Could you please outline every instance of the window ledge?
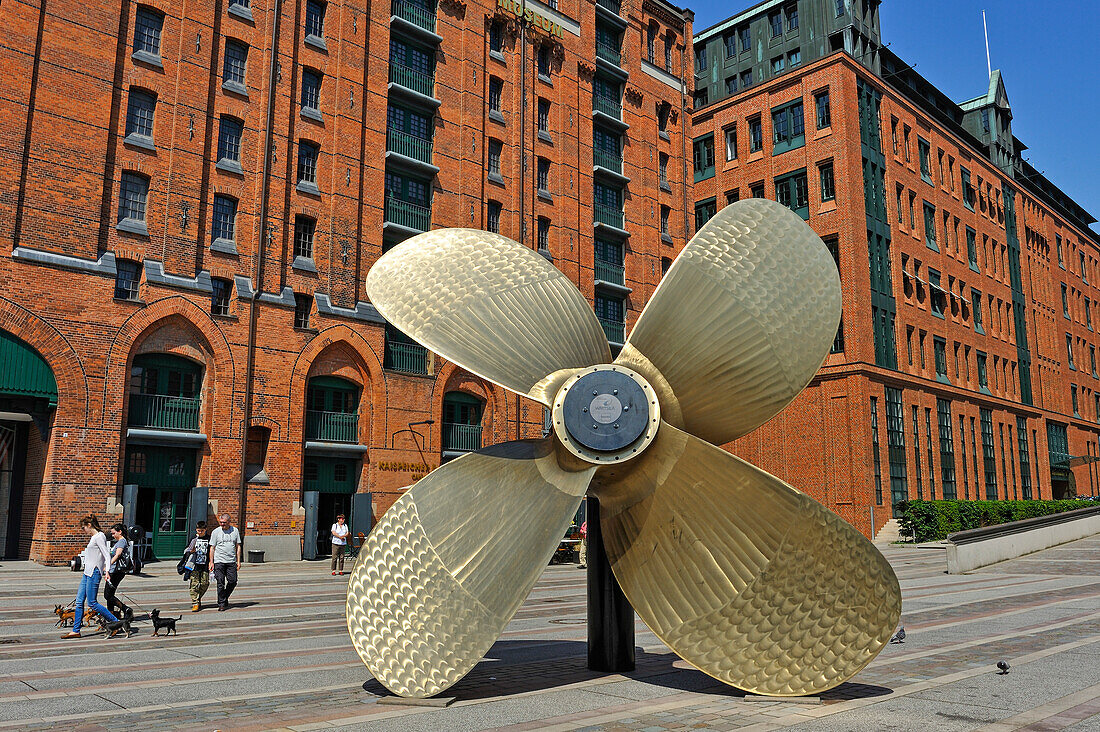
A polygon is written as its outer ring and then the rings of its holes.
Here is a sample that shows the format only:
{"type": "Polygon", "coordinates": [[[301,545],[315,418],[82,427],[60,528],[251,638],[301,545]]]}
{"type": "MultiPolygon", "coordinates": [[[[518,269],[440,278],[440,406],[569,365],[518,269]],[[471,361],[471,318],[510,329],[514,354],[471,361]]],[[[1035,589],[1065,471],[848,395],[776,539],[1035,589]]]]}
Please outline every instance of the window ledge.
{"type": "Polygon", "coordinates": [[[235,241],[221,238],[213,240],[210,246],[210,251],[233,255],[237,255],[238,251],[236,247],[235,241]]]}
{"type": "Polygon", "coordinates": [[[550,134],[543,130],[538,130],[538,138],[544,142],[553,145],[553,140],[550,134]]]}
{"type": "Polygon", "coordinates": [[[296,186],[297,191],[304,194],[319,197],[321,193],[315,182],[305,181],[304,180],[298,182],[296,186]]]}
{"type": "Polygon", "coordinates": [[[323,115],[318,109],[311,107],[306,107],[302,106],[300,110],[300,115],[304,118],[320,123],[323,123],[323,115]]]}
{"type": "Polygon", "coordinates": [[[934,242],[928,242],[926,239],[926,247],[929,249],[938,253],[940,251],[937,244],[934,242]]]}
{"type": "Polygon", "coordinates": [[[489,52],[489,57],[503,64],[506,64],[506,60],[505,57],[501,51],[491,50],[489,52]]]}
{"type": "Polygon", "coordinates": [[[978,391],[981,393],[992,396],[991,392],[990,391],[987,386],[979,386],[978,391]]]}
{"type": "Polygon", "coordinates": [[[499,173],[489,172],[487,176],[489,181],[500,185],[504,185],[504,179],[499,173]]]}
{"type": "Polygon", "coordinates": [[[292,268],[308,272],[316,273],[317,271],[314,260],[310,257],[296,256],[291,264],[292,268]]]}
{"type": "Polygon", "coordinates": [[[239,82],[233,81],[223,81],[222,88],[225,91],[242,97],[248,100],[248,94],[245,85],[239,82]]]}
{"type": "Polygon", "coordinates": [[[659,184],[660,189],[667,192],[671,193],[671,187],[667,181],[661,181],[659,184]]]}
{"type": "Polygon", "coordinates": [[[310,46],[320,51],[327,53],[327,46],[324,38],[314,35],[306,35],[303,42],[308,46],[310,46]]]}
{"type": "Polygon", "coordinates": [[[929,175],[922,173],[921,176],[922,181],[930,185],[934,185],[932,179],[929,175]]]}
{"type": "Polygon", "coordinates": [[[216,169],[223,172],[238,175],[243,175],[243,169],[238,161],[223,158],[218,160],[215,166],[216,169]]]}
{"type": "Polygon", "coordinates": [[[228,14],[246,22],[253,23],[254,19],[249,7],[238,3],[228,5],[228,14]]]}
{"type": "Polygon", "coordinates": [[[951,384],[950,379],[946,375],[942,375],[936,374],[936,382],[947,384],[951,384]]]}
{"type": "Polygon", "coordinates": [[[145,301],[139,298],[126,298],[112,297],[113,300],[118,303],[124,303],[134,305],[143,306],[147,304],[145,301]]]}
{"type": "Polygon", "coordinates": [[[978,267],[975,263],[970,263],[969,266],[970,269],[975,272],[980,273],[980,271],[978,267]]]}
{"type": "Polygon", "coordinates": [[[538,75],[538,79],[543,82],[551,86],[553,86],[552,78],[540,72],[538,75]]]}
{"type": "Polygon", "coordinates": [[[491,120],[500,124],[506,124],[506,120],[503,114],[499,110],[495,109],[490,109],[488,113],[488,118],[491,120]]]}
{"type": "Polygon", "coordinates": [[[673,240],[669,233],[661,233],[660,237],[662,241],[668,244],[672,244],[673,240]]]}
{"type": "Polygon", "coordinates": [[[658,137],[666,141],[670,141],[670,136],[668,132],[664,130],[658,130],[658,137]]]}
{"type": "Polygon", "coordinates": [[[139,50],[132,53],[132,60],[163,70],[163,63],[160,57],[152,54],[146,51],[139,50]]]}
{"type": "Polygon", "coordinates": [[[538,197],[544,201],[552,203],[553,201],[553,195],[547,190],[542,188],[538,188],[537,193],[538,197]]]}
{"type": "Polygon", "coordinates": [[[123,138],[124,144],[152,152],[156,152],[156,148],[153,139],[149,136],[132,133],[123,138]]]}
{"type": "Polygon", "coordinates": [[[148,231],[146,222],[129,218],[125,218],[116,223],[116,229],[119,231],[144,236],[148,236],[148,231]]]}

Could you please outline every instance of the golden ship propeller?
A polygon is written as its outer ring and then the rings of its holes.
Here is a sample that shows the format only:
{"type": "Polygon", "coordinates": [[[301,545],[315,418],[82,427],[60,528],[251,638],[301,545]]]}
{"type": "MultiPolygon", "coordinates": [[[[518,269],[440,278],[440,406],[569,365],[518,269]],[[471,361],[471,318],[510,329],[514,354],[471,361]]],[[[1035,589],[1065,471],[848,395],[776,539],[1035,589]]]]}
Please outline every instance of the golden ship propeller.
{"type": "Polygon", "coordinates": [[[371,303],[398,329],[462,368],[552,409],[553,432],[544,439],[508,442],[462,456],[423,477],[383,515],[358,554],[347,596],[347,623],[355,649],[376,679],[397,695],[431,697],[456,683],[488,652],[546,567],[586,492],[599,497],[604,544],[616,579],[644,623],[682,659],[724,683],[754,693],[789,697],[818,693],[846,681],[868,664],[887,643],[900,617],[900,587],[891,566],[868,540],[838,516],[785,482],[717,447],[752,431],[788,405],[819,370],[839,324],[841,298],[839,277],[827,248],[800,217],[775,202],[755,198],[726,206],[696,233],[661,281],[615,360],[589,303],[567,277],[535,251],[497,234],[468,229],[441,229],[413,237],[379,258],[367,276],[371,303]]]}

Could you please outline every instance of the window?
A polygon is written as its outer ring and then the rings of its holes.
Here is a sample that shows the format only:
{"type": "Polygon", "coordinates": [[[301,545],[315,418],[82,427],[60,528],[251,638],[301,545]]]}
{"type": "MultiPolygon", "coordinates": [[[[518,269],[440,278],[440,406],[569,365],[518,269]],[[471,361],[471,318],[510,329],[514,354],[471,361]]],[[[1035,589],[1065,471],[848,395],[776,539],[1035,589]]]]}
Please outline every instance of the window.
{"type": "Polygon", "coordinates": [[[500,233],[500,222],[502,205],[498,202],[494,201],[488,201],[487,210],[487,222],[486,227],[488,232],[496,233],[500,233]]]}
{"type": "Polygon", "coordinates": [[[740,85],[742,89],[746,89],[752,86],[753,82],[753,76],[752,71],[753,70],[749,69],[742,72],[740,76],[740,85]]]}
{"type": "Polygon", "coordinates": [[[707,61],[706,46],[702,45],[695,49],[695,57],[694,61],[696,70],[699,71],[706,69],[707,65],[707,61]]]}
{"type": "Polygon", "coordinates": [[[899,226],[904,224],[903,207],[903,198],[904,188],[902,185],[898,184],[896,188],[896,206],[898,221],[899,226]]]}
{"type": "Polygon", "coordinates": [[[594,310],[597,317],[601,322],[609,341],[622,344],[623,336],[623,325],[625,321],[625,311],[623,299],[610,297],[597,293],[595,297],[594,310]]]}
{"type": "Polygon", "coordinates": [[[661,257],[661,275],[662,277],[667,274],[672,265],[672,259],[669,257],[661,257]]]}
{"type": "Polygon", "coordinates": [[[659,133],[667,133],[669,118],[670,118],[671,106],[667,104],[663,103],[657,106],[657,115],[658,129],[659,133]]]}
{"type": "Polygon", "coordinates": [[[139,138],[147,143],[152,143],[156,96],[149,92],[131,87],[129,94],[126,122],[126,141],[133,141],[133,138],[139,138]]]}
{"type": "Polygon", "coordinates": [[[660,210],[661,224],[661,234],[665,236],[669,236],[669,219],[671,210],[670,206],[662,205],[660,210]]]}
{"type": "Polygon", "coordinates": [[[322,77],[320,73],[309,69],[304,69],[302,74],[301,105],[302,109],[307,110],[319,110],[320,87],[322,82],[322,77]]]}
{"type": "Polygon", "coordinates": [[[725,148],[726,160],[728,161],[737,159],[737,144],[736,125],[734,124],[724,130],[725,148]]]}
{"type": "Polygon", "coordinates": [[[831,160],[818,165],[818,169],[820,184],[821,198],[822,202],[827,201],[835,200],[835,193],[834,170],[833,163],[831,160]]]}
{"type": "MultiPolygon", "coordinates": [[[[1090,360],[1091,373],[1094,378],[1100,378],[1097,371],[1096,358],[1096,350],[1094,344],[1089,344],[1090,360]]],[[[1098,419],[1100,419],[1100,414],[1098,414],[1098,419]]]]}
{"type": "Polygon", "coordinates": [[[726,91],[727,95],[732,95],[736,93],[737,89],[737,79],[736,75],[726,78],[726,91]]]}
{"type": "Polygon", "coordinates": [[[296,215],[294,225],[294,258],[313,259],[313,246],[316,223],[313,218],[301,215],[296,215]]]}
{"type": "Polygon", "coordinates": [[[980,392],[981,391],[989,394],[988,383],[987,355],[979,351],[976,355],[978,383],[980,392]]]}
{"type": "Polygon", "coordinates": [[[159,62],[163,18],[162,14],[148,7],[140,6],[136,10],[135,29],[133,47],[134,56],[140,60],[159,62]]]}
{"type": "Polygon", "coordinates": [[[955,469],[953,450],[953,441],[952,424],[950,408],[950,401],[943,399],[937,399],[937,411],[939,431],[942,486],[942,496],[944,500],[956,500],[955,469]]]}
{"type": "Polygon", "coordinates": [[[248,13],[248,17],[251,17],[251,14],[249,10],[250,5],[248,0],[229,0],[228,4],[231,9],[235,7],[239,9],[248,13]]]}
{"type": "Polygon", "coordinates": [[[839,17],[845,14],[845,0],[836,0],[836,16],[839,17]]]}
{"type": "Polygon", "coordinates": [[[550,229],[550,219],[543,217],[539,217],[537,224],[537,245],[539,250],[543,252],[549,252],[548,246],[550,229]]]}
{"type": "Polygon", "coordinates": [[[1077,417],[1081,416],[1079,412],[1078,392],[1077,385],[1071,385],[1071,403],[1073,416],[1077,417]]]}
{"type": "Polygon", "coordinates": [[[230,304],[232,289],[232,281],[220,278],[212,278],[211,314],[218,316],[228,316],[230,313],[230,304]]]}
{"type": "Polygon", "coordinates": [[[714,152],[714,141],[712,133],[693,141],[693,163],[696,182],[713,177],[715,165],[714,152]]]}
{"type": "Polygon", "coordinates": [[[1058,263],[1061,268],[1065,269],[1064,261],[1063,257],[1062,240],[1061,236],[1056,234],[1055,236],[1056,242],[1056,251],[1057,255],[1058,263]]]}
{"type": "Polygon", "coordinates": [[[675,38],[673,33],[669,32],[666,36],[664,49],[665,69],[667,73],[672,73],[672,55],[675,38]]]}
{"type": "Polygon", "coordinates": [[[776,200],[781,204],[787,206],[804,219],[808,219],[808,192],[806,170],[802,169],[793,173],[782,176],[775,179],[776,200]]]}
{"type": "Polygon", "coordinates": [[[493,21],[489,28],[489,49],[491,53],[503,54],[503,24],[499,21],[493,21]]]}
{"type": "Polygon", "coordinates": [[[434,55],[423,49],[400,41],[391,36],[390,47],[390,63],[397,66],[427,77],[434,73],[434,55]]]}
{"type": "Polygon", "coordinates": [[[1030,465],[1027,436],[1027,430],[1026,419],[1023,417],[1017,417],[1017,427],[1018,449],[1021,476],[1021,496],[1023,500],[1032,500],[1030,472],[1030,465]]]}
{"type": "Polygon", "coordinates": [[[240,160],[242,131],[243,131],[243,122],[235,118],[222,116],[219,122],[218,149],[218,160],[239,164],[240,160]]]}
{"type": "MultiPolygon", "coordinates": [[[[656,64],[656,40],[659,28],[658,24],[654,22],[649,25],[647,29],[646,42],[646,57],[649,63],[656,64]]],[[[729,39],[728,36],[726,40],[727,48],[727,54],[732,55],[729,50],[729,39]]]]}
{"type": "Polygon", "coordinates": [[[501,99],[503,84],[501,79],[494,77],[490,77],[488,88],[488,104],[490,112],[496,112],[499,116],[501,109],[501,99]]]}
{"type": "Polygon", "coordinates": [[[1088,284],[1087,272],[1086,267],[1086,258],[1084,252],[1079,252],[1080,275],[1083,281],[1088,284]]]}
{"type": "Polygon", "coordinates": [[[883,499],[880,448],[877,405],[878,401],[876,397],[870,397],[871,419],[872,453],[874,473],[875,499],[877,505],[883,505],[883,499]]]}
{"type": "Polygon", "coordinates": [[[928,183],[932,183],[930,165],[930,146],[928,142],[918,137],[918,145],[919,161],[922,180],[928,183]]]}
{"type": "Polygon", "coordinates": [[[941,272],[930,268],[928,270],[931,311],[933,315],[940,318],[944,318],[944,310],[946,297],[941,285],[941,272]]]}
{"type": "MultiPolygon", "coordinates": [[[[844,338],[843,315],[836,331],[830,353],[842,353],[845,349],[844,338]]],[[[840,271],[839,256],[839,240],[835,237],[830,237],[823,240],[826,246],[833,258],[839,275],[840,271]]],[[[911,362],[911,353],[910,355],[910,364],[911,362]]]]}
{"type": "Polygon", "coordinates": [[[1084,298],[1084,309],[1086,321],[1086,327],[1091,331],[1093,330],[1091,314],[1091,303],[1089,298],[1084,298]]]}
{"type": "Polygon", "coordinates": [[[665,190],[670,190],[670,187],[667,175],[667,171],[669,156],[664,153],[659,153],[659,186],[665,190]]]}
{"type": "Polygon", "coordinates": [[[798,30],[799,26],[799,17],[797,5],[793,5],[786,8],[787,22],[787,31],[793,31],[798,30]]]}
{"type": "Polygon", "coordinates": [[[935,207],[931,204],[925,201],[923,206],[924,218],[925,240],[927,247],[935,251],[939,251],[936,240],[935,213],[935,207]]]}
{"type": "Polygon", "coordinates": [[[968,227],[966,229],[966,236],[968,259],[970,268],[975,272],[979,271],[978,264],[976,244],[976,232],[972,229],[968,227]]]}
{"type": "Polygon", "coordinates": [[[237,210],[237,200],[228,196],[214,195],[212,235],[215,242],[232,245],[235,240],[235,221],[237,210]]]}
{"type": "Polygon", "coordinates": [[[316,183],[319,148],[315,144],[303,140],[299,142],[297,172],[297,180],[299,184],[311,184],[315,187],[316,183]]]}
{"type": "Polygon", "coordinates": [[[817,123],[817,128],[820,129],[826,128],[831,126],[831,115],[829,91],[827,89],[814,95],[815,103],[817,123]]]}
{"type": "Polygon", "coordinates": [[[321,41],[323,46],[324,30],[324,23],[326,4],[320,0],[307,0],[306,4],[305,23],[305,35],[308,40],[316,39],[321,41]]]}
{"type": "Polygon", "coordinates": [[[1066,336],[1067,358],[1068,366],[1070,370],[1076,370],[1073,354],[1073,339],[1071,334],[1067,333],[1066,336]]]}
{"type": "Polygon", "coordinates": [[[974,211],[974,189],[971,183],[971,176],[969,170],[960,166],[961,180],[963,199],[964,204],[969,210],[974,211]]]}
{"type": "Polygon", "coordinates": [[[539,157],[537,165],[537,186],[540,192],[545,191],[549,191],[549,179],[551,163],[550,159],[539,157]]]}
{"type": "Polygon", "coordinates": [[[984,334],[982,310],[982,296],[980,292],[971,288],[971,300],[972,304],[974,328],[977,333],[984,334]]]}
{"type": "Polygon", "coordinates": [[[549,78],[551,74],[551,48],[549,44],[543,44],[539,46],[537,62],[538,66],[538,73],[540,77],[549,78]]]}
{"type": "Polygon", "coordinates": [[[991,409],[980,409],[981,435],[985,480],[986,500],[997,500],[998,496],[995,463],[995,455],[992,416],[991,409]]]}
{"type": "Polygon", "coordinates": [[[750,153],[762,150],[762,125],[760,116],[756,116],[748,120],[750,143],[750,153]]]}
{"type": "Polygon", "coordinates": [[[717,212],[716,199],[712,198],[696,203],[695,208],[695,225],[696,231],[700,230],[717,212]]]}
{"type": "Polygon", "coordinates": [[[898,121],[897,118],[891,117],[891,133],[893,149],[893,154],[898,156],[899,148],[897,130],[898,121]]]}
{"type": "Polygon", "coordinates": [[[494,178],[501,179],[501,173],[500,162],[502,151],[503,143],[498,140],[490,139],[488,146],[488,172],[491,179],[494,178]]]}
{"type": "Polygon", "coordinates": [[[779,154],[803,146],[805,140],[803,110],[803,102],[800,100],[791,104],[772,110],[773,134],[773,154],[779,154]]]}
{"type": "Polygon", "coordinates": [[[387,172],[385,176],[385,198],[391,198],[410,203],[425,208],[429,207],[429,182],[406,177],[387,172]]]}
{"type": "Polygon", "coordinates": [[[795,50],[790,52],[787,59],[789,67],[793,67],[801,63],[801,52],[799,48],[795,50]]]}
{"type": "Polygon", "coordinates": [[[769,22],[770,24],[772,37],[777,37],[782,35],[783,31],[782,14],[779,12],[774,12],[769,17],[769,22]]]}
{"type": "Polygon", "coordinates": [[[223,69],[223,87],[241,93],[245,91],[245,82],[248,48],[244,43],[232,39],[226,41],[223,69]]]}
{"type": "Polygon", "coordinates": [[[387,130],[404,134],[419,140],[430,141],[432,137],[431,119],[425,115],[390,104],[387,110],[387,130]]]}
{"type": "Polygon", "coordinates": [[[149,182],[148,178],[137,173],[131,172],[123,172],[121,179],[119,211],[118,218],[120,222],[127,221],[144,223],[149,182]]]}
{"type": "Polygon", "coordinates": [[[740,37],[741,49],[743,53],[751,50],[751,33],[749,25],[746,25],[741,28],[739,33],[740,37]]]}
{"type": "Polygon", "coordinates": [[[765,198],[765,187],[763,181],[752,184],[750,187],[750,198],[765,198]]]}
{"type": "Polygon", "coordinates": [[[910,141],[911,128],[906,124],[903,129],[904,153],[906,163],[911,161],[910,141]]]}
{"type": "Polygon", "coordinates": [[[538,101],[538,111],[537,116],[538,132],[548,134],[549,132],[549,118],[551,102],[548,100],[541,98],[538,101]]]}
{"type": "Polygon", "coordinates": [[[949,382],[947,372],[946,349],[946,343],[945,339],[938,337],[934,337],[933,341],[934,355],[934,360],[936,372],[936,377],[938,381],[949,382]]]}
{"type": "Polygon", "coordinates": [[[116,263],[116,275],[114,297],[118,299],[135,301],[139,299],[139,287],[141,275],[141,264],[130,260],[119,259],[116,263]]]}
{"type": "Polygon", "coordinates": [[[725,195],[726,199],[726,205],[734,203],[740,200],[739,189],[735,188],[726,191],[725,195]]]}
{"type": "Polygon", "coordinates": [[[708,102],[708,93],[706,88],[700,90],[696,90],[693,95],[693,109],[697,109],[705,106],[708,102]]]}
{"type": "Polygon", "coordinates": [[[305,329],[309,328],[309,321],[313,303],[313,297],[306,294],[294,293],[295,303],[294,328],[305,329]]]}
{"type": "Polygon", "coordinates": [[[1070,319],[1070,315],[1068,301],[1068,291],[1066,283],[1061,283],[1061,296],[1063,315],[1065,319],[1070,319]]]}
{"type": "Polygon", "coordinates": [[[782,55],[773,59],[771,63],[773,73],[778,73],[785,69],[785,59],[782,55]]]}

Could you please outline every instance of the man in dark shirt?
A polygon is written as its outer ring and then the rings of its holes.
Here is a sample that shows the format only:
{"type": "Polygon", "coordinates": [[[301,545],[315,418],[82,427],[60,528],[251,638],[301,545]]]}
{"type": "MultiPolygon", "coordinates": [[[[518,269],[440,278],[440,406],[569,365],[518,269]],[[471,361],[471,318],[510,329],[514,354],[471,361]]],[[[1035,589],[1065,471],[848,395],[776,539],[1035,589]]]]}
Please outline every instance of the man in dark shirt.
{"type": "Polygon", "coordinates": [[[190,595],[193,603],[191,612],[197,612],[201,610],[201,599],[209,586],[209,541],[207,537],[205,520],[196,523],[196,534],[187,547],[184,554],[188,565],[192,566],[190,578],[190,595]]]}

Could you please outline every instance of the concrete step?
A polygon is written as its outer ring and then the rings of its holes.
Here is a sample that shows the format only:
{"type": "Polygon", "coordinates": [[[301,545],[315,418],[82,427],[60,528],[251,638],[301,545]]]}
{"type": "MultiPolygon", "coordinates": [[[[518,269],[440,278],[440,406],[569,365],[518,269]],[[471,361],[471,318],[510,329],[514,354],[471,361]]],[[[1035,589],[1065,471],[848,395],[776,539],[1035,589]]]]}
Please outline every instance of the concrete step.
{"type": "Polygon", "coordinates": [[[900,525],[897,519],[892,518],[883,526],[875,536],[874,543],[879,544],[888,544],[902,539],[900,532],[900,525]]]}

